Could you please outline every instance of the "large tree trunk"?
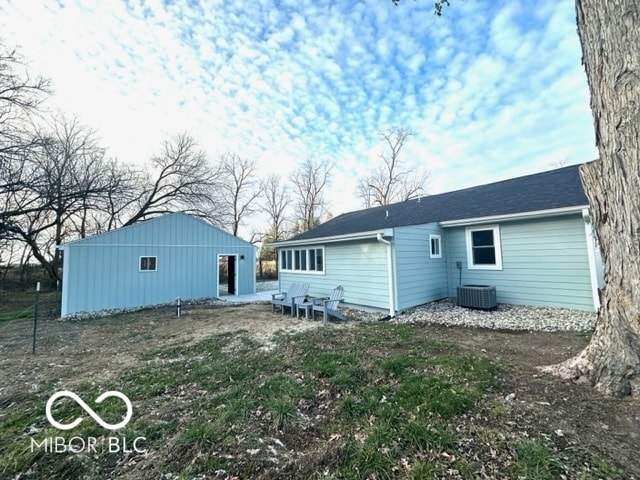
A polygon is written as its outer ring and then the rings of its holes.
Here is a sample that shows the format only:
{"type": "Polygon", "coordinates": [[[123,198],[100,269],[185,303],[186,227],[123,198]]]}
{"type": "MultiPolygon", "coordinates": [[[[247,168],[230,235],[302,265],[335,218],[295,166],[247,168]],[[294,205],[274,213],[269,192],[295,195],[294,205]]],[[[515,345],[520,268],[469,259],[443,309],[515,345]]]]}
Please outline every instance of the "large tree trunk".
{"type": "Polygon", "coordinates": [[[596,138],[600,159],[584,166],[581,171],[605,264],[605,284],[601,294],[601,307],[596,328],[589,345],[576,357],[545,370],[567,377],[585,379],[605,394],[619,396],[633,395],[640,398],[640,3],[636,0],[576,0],[578,31],[583,51],[583,59],[590,90],[596,138]]]}

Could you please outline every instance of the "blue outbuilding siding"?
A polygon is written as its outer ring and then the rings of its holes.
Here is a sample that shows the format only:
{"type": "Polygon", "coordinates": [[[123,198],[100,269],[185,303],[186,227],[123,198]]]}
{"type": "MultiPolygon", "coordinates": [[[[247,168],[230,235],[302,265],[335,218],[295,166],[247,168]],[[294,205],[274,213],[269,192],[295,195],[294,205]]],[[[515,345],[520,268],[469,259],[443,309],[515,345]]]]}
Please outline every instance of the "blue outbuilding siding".
{"type": "Polygon", "coordinates": [[[64,251],[63,275],[62,316],[74,313],[145,306],[173,302],[178,297],[184,300],[217,297],[218,255],[237,255],[237,294],[255,293],[255,246],[206,223],[182,213],[175,213],[156,218],[137,224],[66,244],[60,247],[64,251]],[[157,257],[156,271],[140,271],[140,257],[157,257]]]}

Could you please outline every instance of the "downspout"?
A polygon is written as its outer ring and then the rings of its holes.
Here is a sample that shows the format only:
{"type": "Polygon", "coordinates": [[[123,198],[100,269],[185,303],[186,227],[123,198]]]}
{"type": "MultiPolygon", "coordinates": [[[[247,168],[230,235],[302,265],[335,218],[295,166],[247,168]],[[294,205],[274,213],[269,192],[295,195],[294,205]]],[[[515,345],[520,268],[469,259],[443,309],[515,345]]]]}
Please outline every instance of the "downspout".
{"type": "Polygon", "coordinates": [[[597,273],[596,265],[595,244],[593,234],[593,228],[591,216],[588,209],[583,209],[582,216],[584,221],[586,242],[588,258],[593,304],[595,311],[598,312],[600,307],[598,274],[597,273]]]}
{"type": "Polygon", "coordinates": [[[391,242],[386,240],[382,237],[382,233],[377,233],[376,237],[378,242],[385,244],[387,247],[387,261],[388,285],[389,307],[389,314],[392,318],[396,315],[395,308],[394,286],[393,281],[393,266],[392,261],[391,242]]]}

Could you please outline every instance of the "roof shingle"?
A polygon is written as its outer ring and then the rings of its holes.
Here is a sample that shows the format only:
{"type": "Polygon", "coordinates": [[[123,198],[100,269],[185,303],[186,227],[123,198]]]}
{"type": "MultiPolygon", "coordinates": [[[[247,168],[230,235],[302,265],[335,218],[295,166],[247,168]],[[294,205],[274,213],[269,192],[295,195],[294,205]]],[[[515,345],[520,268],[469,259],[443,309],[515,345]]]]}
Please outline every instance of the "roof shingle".
{"type": "Polygon", "coordinates": [[[289,240],[301,240],[350,234],[394,227],[521,213],[584,205],[589,205],[579,176],[579,165],[572,165],[563,168],[455,191],[413,199],[393,204],[345,213],[294,237],[289,240]]]}

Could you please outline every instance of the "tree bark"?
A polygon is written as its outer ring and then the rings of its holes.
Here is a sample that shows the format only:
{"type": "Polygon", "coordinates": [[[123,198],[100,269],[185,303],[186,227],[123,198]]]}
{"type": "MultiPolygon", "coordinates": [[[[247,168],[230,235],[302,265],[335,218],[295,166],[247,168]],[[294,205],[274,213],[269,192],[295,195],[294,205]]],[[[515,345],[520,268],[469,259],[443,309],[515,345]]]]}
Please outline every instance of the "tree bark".
{"type": "Polygon", "coordinates": [[[605,283],[600,295],[601,304],[597,325],[589,345],[577,356],[559,365],[542,368],[567,378],[584,379],[607,395],[640,397],[640,3],[636,0],[576,0],[577,22],[591,98],[596,140],[600,158],[582,167],[581,173],[602,251],[605,268],[605,283]]]}

